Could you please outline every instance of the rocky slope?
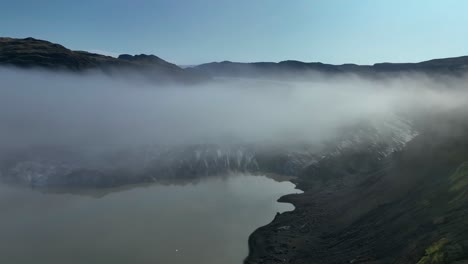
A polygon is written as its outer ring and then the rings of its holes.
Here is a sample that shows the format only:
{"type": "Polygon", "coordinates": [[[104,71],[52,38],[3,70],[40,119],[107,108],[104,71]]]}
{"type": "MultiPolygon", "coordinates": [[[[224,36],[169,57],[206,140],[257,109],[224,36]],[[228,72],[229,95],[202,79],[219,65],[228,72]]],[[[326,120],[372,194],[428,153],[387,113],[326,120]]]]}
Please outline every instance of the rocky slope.
{"type": "Polygon", "coordinates": [[[463,118],[455,119],[447,114],[437,125],[433,124],[421,129],[421,133],[402,148],[386,156],[380,156],[368,148],[357,148],[322,160],[304,170],[296,182],[304,194],[284,196],[280,201],[293,203],[297,208],[293,211],[277,215],[273,223],[258,229],[249,239],[250,253],[244,263],[416,263],[420,264],[435,263],[468,263],[468,203],[466,163],[468,159],[468,127],[463,118]]]}

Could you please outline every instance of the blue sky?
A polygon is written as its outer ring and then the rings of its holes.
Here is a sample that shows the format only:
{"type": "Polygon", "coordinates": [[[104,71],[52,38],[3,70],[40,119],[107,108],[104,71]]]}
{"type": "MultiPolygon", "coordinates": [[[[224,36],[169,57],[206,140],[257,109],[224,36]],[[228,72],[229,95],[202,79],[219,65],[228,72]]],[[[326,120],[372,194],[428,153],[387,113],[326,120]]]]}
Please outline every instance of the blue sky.
{"type": "Polygon", "coordinates": [[[0,35],[14,37],[35,37],[59,43],[73,49],[108,52],[112,54],[129,53],[152,53],[177,64],[196,64],[206,62],[226,60],[249,62],[254,61],[278,61],[290,59],[340,64],[349,62],[363,64],[388,61],[395,62],[419,61],[433,58],[468,55],[468,1],[462,0],[294,0],[155,0],[151,1],[137,0],[64,0],[60,1],[48,0],[12,1],[2,0],[0,7],[0,35]]]}

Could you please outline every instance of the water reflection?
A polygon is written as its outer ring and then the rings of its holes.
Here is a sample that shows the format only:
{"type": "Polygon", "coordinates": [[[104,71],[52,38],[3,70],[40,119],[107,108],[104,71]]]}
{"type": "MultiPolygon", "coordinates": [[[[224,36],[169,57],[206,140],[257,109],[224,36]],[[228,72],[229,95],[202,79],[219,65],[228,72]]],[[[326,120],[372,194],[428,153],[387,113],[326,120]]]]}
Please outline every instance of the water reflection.
{"type": "Polygon", "coordinates": [[[278,182],[263,176],[239,175],[228,176],[207,178],[194,183],[178,185],[153,185],[129,189],[105,190],[96,190],[84,192],[80,195],[61,193],[44,193],[29,189],[0,185],[0,209],[2,213],[0,220],[0,263],[34,264],[43,263],[114,263],[190,263],[219,264],[240,263],[247,254],[247,238],[258,227],[266,224],[272,220],[276,212],[292,210],[294,206],[275,202],[279,197],[286,194],[298,192],[290,182],[278,182]]]}

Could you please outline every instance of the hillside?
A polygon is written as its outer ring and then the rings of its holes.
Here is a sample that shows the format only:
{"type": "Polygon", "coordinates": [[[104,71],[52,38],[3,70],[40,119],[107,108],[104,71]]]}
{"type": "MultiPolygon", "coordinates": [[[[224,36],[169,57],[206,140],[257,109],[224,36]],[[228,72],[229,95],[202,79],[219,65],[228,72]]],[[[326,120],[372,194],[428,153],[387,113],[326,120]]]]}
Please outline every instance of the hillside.
{"type": "Polygon", "coordinates": [[[297,264],[314,263],[393,263],[405,264],[468,263],[468,201],[467,184],[468,138],[466,134],[468,126],[461,118],[448,114],[442,117],[440,122],[419,129],[421,133],[401,149],[384,158],[368,147],[352,149],[339,155],[326,158],[304,169],[297,180],[298,188],[304,190],[304,194],[284,196],[280,201],[294,203],[296,210],[277,215],[272,223],[257,230],[249,239],[250,254],[244,263],[293,263],[297,264]]]}
{"type": "Polygon", "coordinates": [[[187,71],[154,55],[147,55],[143,54],[134,56],[125,54],[121,55],[117,58],[83,51],[73,51],[61,45],[42,40],[31,38],[20,39],[10,38],[0,38],[0,65],[27,68],[41,68],[51,70],[57,70],[77,72],[92,71],[99,71],[116,76],[128,74],[135,75],[140,75],[146,78],[157,81],[169,81],[192,82],[200,81],[207,78],[202,74],[198,74],[187,71]]]}
{"type": "Polygon", "coordinates": [[[346,64],[338,65],[326,64],[318,62],[305,62],[288,60],[276,63],[274,62],[265,62],[243,63],[226,61],[203,64],[192,68],[193,71],[207,74],[216,77],[240,77],[285,78],[292,77],[307,78],[309,73],[311,75],[318,73],[335,75],[344,74],[355,74],[365,76],[381,76],[392,75],[400,73],[418,73],[439,74],[458,75],[466,73],[468,69],[468,55],[463,57],[451,58],[437,59],[416,63],[380,63],[372,65],[366,65],[346,64]]]}

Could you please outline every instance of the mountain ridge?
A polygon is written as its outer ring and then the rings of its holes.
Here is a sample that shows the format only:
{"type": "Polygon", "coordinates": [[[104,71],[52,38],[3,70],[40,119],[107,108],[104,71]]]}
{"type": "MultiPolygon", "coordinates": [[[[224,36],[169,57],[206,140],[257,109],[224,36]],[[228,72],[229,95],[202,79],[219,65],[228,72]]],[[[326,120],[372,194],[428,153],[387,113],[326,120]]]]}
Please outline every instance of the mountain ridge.
{"type": "Polygon", "coordinates": [[[309,73],[330,74],[330,75],[353,74],[371,77],[405,73],[418,73],[456,75],[462,75],[468,72],[468,56],[432,59],[420,62],[408,63],[398,63],[384,62],[371,65],[361,65],[352,63],[338,64],[329,64],[318,62],[306,62],[295,60],[286,60],[278,62],[234,62],[230,61],[212,62],[189,67],[180,67],[175,64],[168,62],[153,54],[141,54],[137,55],[121,54],[117,58],[85,51],[75,51],[55,43],[30,37],[22,39],[5,37],[0,37],[0,66],[12,66],[24,68],[42,68],[78,72],[90,70],[99,70],[109,74],[121,75],[123,70],[129,70],[143,75],[153,80],[173,80],[185,82],[198,82],[208,80],[214,77],[266,77],[280,78],[293,77],[310,78],[309,73]]]}
{"type": "Polygon", "coordinates": [[[457,57],[442,58],[413,63],[389,63],[391,62],[376,63],[372,65],[361,65],[350,63],[341,64],[337,65],[318,62],[305,62],[294,60],[288,60],[277,62],[255,62],[247,63],[226,61],[206,63],[193,67],[192,69],[212,76],[233,77],[250,77],[257,76],[270,77],[280,75],[279,77],[285,77],[284,74],[295,75],[314,72],[329,74],[348,74],[371,75],[376,75],[411,72],[420,73],[431,73],[455,75],[465,74],[468,70],[468,56],[461,56],[457,57]]]}
{"type": "Polygon", "coordinates": [[[202,74],[187,71],[154,55],[144,55],[146,54],[134,55],[122,54],[117,58],[85,51],[77,51],[71,50],[61,45],[44,40],[36,39],[31,37],[22,39],[0,37],[0,65],[5,66],[10,66],[22,68],[42,68],[50,70],[58,70],[76,72],[80,72],[96,70],[115,76],[120,76],[126,73],[139,74],[146,78],[157,81],[197,82],[207,78],[202,74]]]}

